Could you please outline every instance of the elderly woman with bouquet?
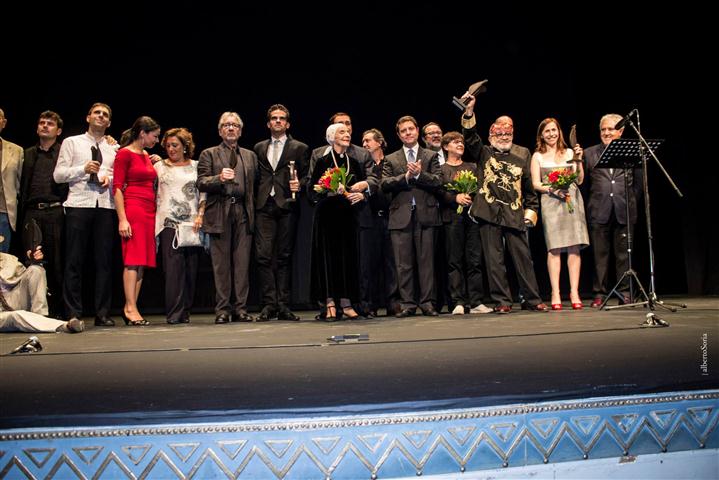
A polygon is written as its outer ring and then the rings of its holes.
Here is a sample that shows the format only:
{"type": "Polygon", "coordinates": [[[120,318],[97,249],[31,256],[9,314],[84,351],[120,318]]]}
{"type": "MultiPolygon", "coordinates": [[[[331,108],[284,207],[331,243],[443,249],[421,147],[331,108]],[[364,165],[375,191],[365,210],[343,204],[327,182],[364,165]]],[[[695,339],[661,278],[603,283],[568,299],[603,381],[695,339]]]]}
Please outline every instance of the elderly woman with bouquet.
{"type": "Polygon", "coordinates": [[[583,305],[578,292],[581,263],[580,250],[589,244],[588,234],[582,197],[577,185],[583,183],[584,173],[581,159],[583,154],[581,147],[577,145],[572,149],[568,149],[557,119],[547,118],[540,123],[536,138],[536,149],[531,161],[532,182],[536,192],[541,195],[541,204],[542,220],[548,254],[547,263],[552,291],[551,296],[551,310],[562,310],[560,287],[561,253],[566,251],[570,285],[570,299],[573,310],[582,309],[583,305]]]}
{"type": "Polygon", "coordinates": [[[462,156],[465,149],[463,134],[457,132],[448,132],[441,138],[441,146],[445,153],[446,162],[441,166],[442,181],[444,188],[441,198],[441,215],[445,232],[445,246],[450,295],[455,306],[451,314],[460,315],[466,313],[489,313],[493,310],[483,304],[484,289],[483,274],[483,260],[479,229],[479,225],[468,216],[468,210],[472,203],[473,195],[478,191],[477,166],[472,162],[463,162],[462,156]]]}
{"type": "Polygon", "coordinates": [[[368,185],[365,179],[365,171],[358,161],[347,154],[351,138],[349,128],[344,123],[337,123],[327,127],[326,138],[332,149],[316,162],[308,188],[310,201],[317,205],[313,222],[312,245],[312,296],[324,306],[317,319],[328,321],[340,320],[343,316],[352,319],[360,317],[352,306],[351,299],[358,299],[358,290],[357,215],[355,205],[359,202],[364,201],[368,185]]]}

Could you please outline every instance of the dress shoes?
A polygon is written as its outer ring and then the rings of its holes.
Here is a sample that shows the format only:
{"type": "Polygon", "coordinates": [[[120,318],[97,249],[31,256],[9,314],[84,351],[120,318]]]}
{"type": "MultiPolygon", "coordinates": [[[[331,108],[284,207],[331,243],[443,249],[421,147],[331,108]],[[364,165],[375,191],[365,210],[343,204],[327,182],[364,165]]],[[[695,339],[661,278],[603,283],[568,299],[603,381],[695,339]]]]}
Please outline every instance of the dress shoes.
{"type": "Polygon", "coordinates": [[[287,308],[284,308],[279,311],[276,317],[280,320],[297,321],[301,321],[300,317],[296,315],[287,308]]]}
{"type": "Polygon", "coordinates": [[[561,311],[563,307],[561,303],[559,303],[553,304],[555,303],[551,304],[551,310],[554,311],[561,311]]]}
{"type": "Polygon", "coordinates": [[[189,311],[185,311],[183,314],[183,315],[180,320],[180,323],[190,323],[190,313],[189,311]]]}
{"type": "Polygon", "coordinates": [[[56,332],[65,333],[79,333],[84,331],[84,322],[76,317],[74,317],[69,320],[58,327],[57,326],[56,332]]]}
{"type": "Polygon", "coordinates": [[[399,313],[403,310],[400,303],[395,302],[390,305],[387,310],[387,316],[394,315],[395,315],[399,313]]]}
{"type": "Polygon", "coordinates": [[[115,326],[115,323],[113,319],[108,316],[96,316],[94,321],[94,325],[96,326],[100,326],[109,327],[115,326]]]}
{"type": "Polygon", "coordinates": [[[176,325],[184,322],[182,317],[180,318],[174,318],[172,319],[168,318],[166,319],[166,323],[172,325],[176,325]]]}
{"type": "Polygon", "coordinates": [[[395,314],[396,318],[405,318],[410,317],[415,315],[415,310],[410,308],[406,309],[404,309],[397,313],[395,314]]]}
{"type": "Polygon", "coordinates": [[[229,314],[225,313],[221,313],[216,316],[215,320],[215,324],[225,324],[230,322],[230,318],[229,314]]]}
{"type": "Polygon", "coordinates": [[[421,309],[424,316],[437,316],[439,315],[437,311],[435,308],[430,306],[431,307],[423,308],[421,309]]]}
{"type": "Polygon", "coordinates": [[[550,309],[547,305],[543,303],[540,303],[536,305],[528,305],[528,306],[527,310],[534,311],[546,312],[550,310],[550,309]]]}
{"type": "Polygon", "coordinates": [[[583,309],[583,305],[580,301],[579,303],[572,303],[572,309],[576,310],[580,310],[583,309]]]}
{"type": "Polygon", "coordinates": [[[232,322],[254,322],[255,320],[252,316],[245,312],[239,312],[241,313],[234,314],[232,317],[232,322]]]}
{"type": "Polygon", "coordinates": [[[262,310],[257,319],[258,322],[264,322],[278,317],[278,316],[274,308],[270,306],[265,306],[262,310]]]}
{"type": "Polygon", "coordinates": [[[498,314],[509,314],[512,310],[512,309],[511,305],[498,305],[494,307],[494,312],[498,314]]]}
{"type": "Polygon", "coordinates": [[[590,308],[600,308],[603,302],[603,298],[601,297],[595,297],[590,306],[592,307],[590,308]]]}
{"type": "Polygon", "coordinates": [[[629,295],[624,294],[619,300],[618,304],[620,305],[624,305],[632,303],[630,298],[629,295]]]}

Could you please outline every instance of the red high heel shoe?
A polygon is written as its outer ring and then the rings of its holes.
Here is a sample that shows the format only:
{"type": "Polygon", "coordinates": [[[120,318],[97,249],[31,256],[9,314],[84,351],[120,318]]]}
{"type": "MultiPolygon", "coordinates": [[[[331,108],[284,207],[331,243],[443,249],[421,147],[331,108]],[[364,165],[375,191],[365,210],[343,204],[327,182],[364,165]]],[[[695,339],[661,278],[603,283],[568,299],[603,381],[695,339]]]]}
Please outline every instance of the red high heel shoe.
{"type": "Polygon", "coordinates": [[[554,311],[558,311],[562,310],[562,304],[560,303],[556,304],[552,304],[551,306],[551,309],[554,311]]]}
{"type": "Polygon", "coordinates": [[[583,309],[583,305],[581,302],[577,303],[574,303],[574,301],[571,305],[574,310],[579,310],[583,309]]]}

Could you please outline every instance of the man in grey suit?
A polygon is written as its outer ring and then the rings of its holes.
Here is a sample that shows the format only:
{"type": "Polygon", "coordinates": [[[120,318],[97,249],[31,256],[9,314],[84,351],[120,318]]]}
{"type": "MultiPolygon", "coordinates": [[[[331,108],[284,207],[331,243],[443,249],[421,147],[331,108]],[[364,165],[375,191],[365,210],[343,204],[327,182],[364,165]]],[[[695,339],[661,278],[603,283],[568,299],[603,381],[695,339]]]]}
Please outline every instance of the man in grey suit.
{"type": "Polygon", "coordinates": [[[226,112],[221,115],[218,127],[219,134],[223,141],[220,145],[206,149],[199,155],[197,189],[208,193],[203,230],[210,235],[210,248],[216,292],[215,323],[222,324],[232,321],[254,321],[245,308],[249,289],[248,271],[255,217],[254,204],[254,191],[257,172],[257,156],[250,150],[238,147],[238,143],[244,123],[236,112],[226,112]],[[231,305],[231,297],[235,303],[231,305]]]}
{"type": "Polygon", "coordinates": [[[435,299],[434,276],[434,248],[435,228],[441,225],[439,206],[435,193],[441,185],[440,170],[437,153],[418,146],[419,129],[417,122],[413,116],[403,116],[396,122],[396,131],[403,144],[402,148],[387,156],[384,163],[381,184],[382,190],[392,195],[389,217],[389,225],[396,264],[402,311],[395,315],[400,318],[414,315],[418,304],[424,315],[431,316],[439,315],[433,305],[435,299]],[[416,266],[418,274],[420,296],[416,297],[413,275],[416,266]]]}
{"type": "MultiPolygon", "coordinates": [[[[595,308],[601,306],[610,288],[608,277],[610,253],[613,249],[617,281],[628,268],[627,233],[628,220],[633,226],[636,222],[637,216],[636,194],[641,190],[641,176],[630,171],[626,179],[629,187],[629,200],[624,189],[625,169],[596,168],[597,163],[606,146],[613,140],[621,137],[624,129],[615,130],[615,125],[623,118],[619,114],[607,114],[600,119],[600,133],[601,143],[588,148],[584,152],[589,182],[588,221],[595,266],[593,281],[593,289],[594,299],[591,306],[595,308]],[[629,203],[629,219],[627,219],[626,211],[627,199],[629,203]]],[[[628,282],[624,281],[619,287],[622,297],[620,303],[629,302],[628,293],[628,282]]]]}
{"type": "MultiPolygon", "coordinates": [[[[20,180],[24,157],[23,149],[20,146],[0,137],[0,163],[2,166],[2,172],[0,176],[0,252],[7,252],[9,249],[12,232],[16,230],[17,204],[17,198],[20,185],[20,180]]],[[[7,120],[2,109],[0,109],[0,134],[7,124],[7,120]]]]}

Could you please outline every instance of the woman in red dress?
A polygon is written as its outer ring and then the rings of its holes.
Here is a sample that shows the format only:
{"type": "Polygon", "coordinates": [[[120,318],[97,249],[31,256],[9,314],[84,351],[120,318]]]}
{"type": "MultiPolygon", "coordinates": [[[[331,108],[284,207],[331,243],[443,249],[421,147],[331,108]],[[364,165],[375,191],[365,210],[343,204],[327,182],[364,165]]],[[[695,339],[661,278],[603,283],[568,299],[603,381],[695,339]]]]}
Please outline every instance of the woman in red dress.
{"type": "Polygon", "coordinates": [[[149,324],[138,311],[137,302],[143,278],[144,267],[156,267],[154,230],[156,205],[154,183],[157,177],[146,148],[152,148],[158,141],[160,134],[160,126],[150,117],[144,116],[137,119],[130,130],[129,145],[119,150],[115,158],[113,188],[115,202],[119,223],[119,233],[122,238],[122,248],[124,268],[123,273],[123,287],[126,299],[123,311],[123,318],[126,324],[136,326],[149,324]]]}

